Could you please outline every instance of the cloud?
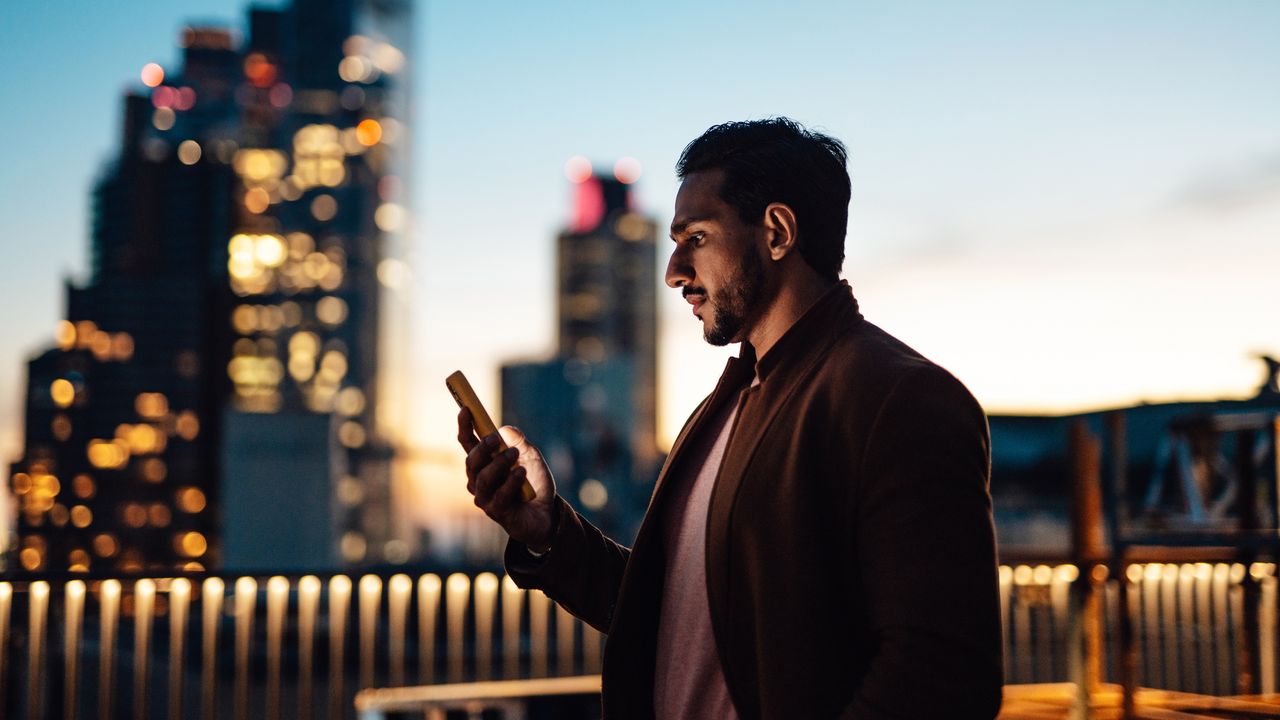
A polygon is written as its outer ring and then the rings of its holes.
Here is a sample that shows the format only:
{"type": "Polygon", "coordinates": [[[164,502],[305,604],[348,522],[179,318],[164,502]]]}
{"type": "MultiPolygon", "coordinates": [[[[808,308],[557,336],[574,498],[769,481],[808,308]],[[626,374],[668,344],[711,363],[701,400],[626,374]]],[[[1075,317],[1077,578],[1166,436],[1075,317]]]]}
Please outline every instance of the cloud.
{"type": "Polygon", "coordinates": [[[1195,179],[1174,197],[1174,206],[1217,211],[1232,211],[1256,204],[1274,202],[1280,195],[1280,152],[1259,155],[1254,159],[1210,171],[1195,179]]]}

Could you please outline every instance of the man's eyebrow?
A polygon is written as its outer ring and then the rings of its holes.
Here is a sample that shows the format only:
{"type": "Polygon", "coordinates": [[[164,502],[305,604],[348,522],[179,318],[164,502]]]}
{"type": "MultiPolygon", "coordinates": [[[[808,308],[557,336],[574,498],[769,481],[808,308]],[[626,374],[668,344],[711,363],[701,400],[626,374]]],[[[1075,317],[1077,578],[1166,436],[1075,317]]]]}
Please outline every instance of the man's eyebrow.
{"type": "Polygon", "coordinates": [[[695,223],[707,220],[709,218],[701,217],[691,217],[687,218],[683,218],[673,222],[670,229],[670,235],[673,237],[685,231],[688,226],[695,223]]]}

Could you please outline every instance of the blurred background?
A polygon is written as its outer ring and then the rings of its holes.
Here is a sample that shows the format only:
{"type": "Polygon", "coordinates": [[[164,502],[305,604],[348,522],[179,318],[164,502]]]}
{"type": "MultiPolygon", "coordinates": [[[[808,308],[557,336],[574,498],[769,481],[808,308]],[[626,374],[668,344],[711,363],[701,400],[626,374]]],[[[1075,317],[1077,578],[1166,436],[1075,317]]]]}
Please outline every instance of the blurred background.
{"type": "Polygon", "coordinates": [[[1061,414],[1148,402],[1252,397],[1269,381],[1257,355],[1280,352],[1269,282],[1280,255],[1280,97],[1274,93],[1280,50],[1270,36],[1280,14],[1272,3],[980,4],[646,4],[623,9],[576,3],[307,3],[294,29],[283,4],[195,1],[108,6],[62,2],[5,6],[4,64],[13,110],[0,117],[7,152],[0,208],[8,238],[0,358],[0,447],[22,477],[3,500],[8,565],[18,566],[20,527],[43,514],[65,540],[27,554],[29,570],[78,566],[370,564],[428,556],[494,558],[501,539],[469,504],[444,375],[462,368],[495,414],[524,426],[551,456],[565,494],[623,537],[633,533],[660,458],[733,349],[708,347],[677,293],[660,286],[680,149],[712,123],[785,114],[846,141],[854,186],[845,271],[868,317],[959,375],[992,414],[1061,414]],[[295,528],[259,529],[281,507],[298,509],[295,528]],[[305,528],[308,551],[283,550],[305,528]]]}
{"type": "Polygon", "coordinates": [[[676,180],[671,167],[686,142],[717,121],[785,114],[846,141],[854,186],[845,271],[868,317],[956,373],[993,414],[1062,414],[1149,402],[1253,397],[1268,380],[1257,355],[1280,352],[1270,283],[1280,252],[1280,99],[1274,92],[1280,53],[1269,34],[1280,16],[1273,4],[896,4],[647,4],[626,9],[574,3],[308,3],[294,28],[284,5],[212,0],[131,5],[131,12],[76,2],[5,6],[4,65],[13,109],[0,120],[8,151],[0,207],[8,239],[0,357],[0,446],[21,478],[4,499],[9,566],[18,566],[20,527],[42,514],[61,540],[37,548],[41,569],[107,564],[317,565],[401,562],[425,556],[492,558],[500,542],[466,497],[445,374],[462,368],[495,414],[524,426],[552,455],[565,494],[624,537],[633,532],[661,456],[734,349],[705,346],[684,302],[660,283],[676,180]],[[307,551],[288,551],[291,535],[258,529],[285,506],[308,533],[307,551]]]}
{"type": "Polygon", "coordinates": [[[1275,268],[1280,264],[1279,7],[1270,2],[1085,4],[1071,3],[646,3],[639,5],[368,0],[308,0],[247,6],[239,0],[137,1],[127,7],[67,1],[4,5],[0,59],[10,111],[0,114],[5,262],[1,264],[0,452],[11,465],[0,499],[0,561],[6,573],[25,578],[173,574],[497,569],[504,537],[469,503],[446,374],[462,368],[494,415],[524,428],[549,457],[563,495],[621,540],[633,537],[661,461],[687,415],[712,387],[731,348],[709,348],[679,295],[661,285],[680,149],[716,122],[784,114],[847,143],[853,187],[845,271],[867,317],[962,378],[992,416],[997,533],[1006,562],[1073,558],[1073,423],[1110,438],[1100,503],[1109,548],[1170,531],[1207,539],[1275,522],[1275,502],[1240,516],[1245,469],[1274,474],[1277,355],[1275,268]],[[1114,434],[1117,413],[1128,420],[1129,436],[1114,434]]]}

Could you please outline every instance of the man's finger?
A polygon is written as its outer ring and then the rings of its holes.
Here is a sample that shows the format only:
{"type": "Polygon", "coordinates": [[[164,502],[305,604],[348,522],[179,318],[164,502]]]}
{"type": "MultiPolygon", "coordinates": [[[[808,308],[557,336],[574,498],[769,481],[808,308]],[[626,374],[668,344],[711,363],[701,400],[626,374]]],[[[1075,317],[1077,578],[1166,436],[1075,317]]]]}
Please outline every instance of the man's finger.
{"type": "Polygon", "coordinates": [[[508,472],[515,460],[516,453],[513,449],[508,450],[494,457],[492,461],[477,474],[475,485],[475,502],[477,506],[486,507],[490,502],[495,491],[508,476],[508,472]]]}
{"type": "Polygon", "coordinates": [[[464,407],[459,410],[458,417],[458,422],[459,430],[457,438],[464,451],[468,453],[479,443],[474,431],[474,424],[469,409],[464,407]]]}
{"type": "Polygon", "coordinates": [[[490,462],[497,445],[497,439],[495,435],[491,435],[477,442],[468,453],[466,461],[466,469],[468,477],[474,481],[479,472],[490,462]]]}
{"type": "Polygon", "coordinates": [[[522,487],[527,478],[527,470],[522,466],[517,466],[508,475],[505,481],[494,493],[490,506],[497,510],[509,508],[513,509],[523,502],[522,487]]]}

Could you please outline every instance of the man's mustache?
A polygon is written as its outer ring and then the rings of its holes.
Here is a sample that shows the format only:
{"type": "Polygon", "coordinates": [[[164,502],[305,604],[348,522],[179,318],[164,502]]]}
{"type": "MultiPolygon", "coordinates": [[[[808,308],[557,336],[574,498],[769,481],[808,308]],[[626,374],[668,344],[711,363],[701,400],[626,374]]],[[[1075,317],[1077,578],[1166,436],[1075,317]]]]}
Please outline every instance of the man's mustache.
{"type": "Polygon", "coordinates": [[[701,295],[705,297],[707,294],[704,288],[685,286],[682,289],[682,297],[687,298],[691,295],[701,295]]]}

